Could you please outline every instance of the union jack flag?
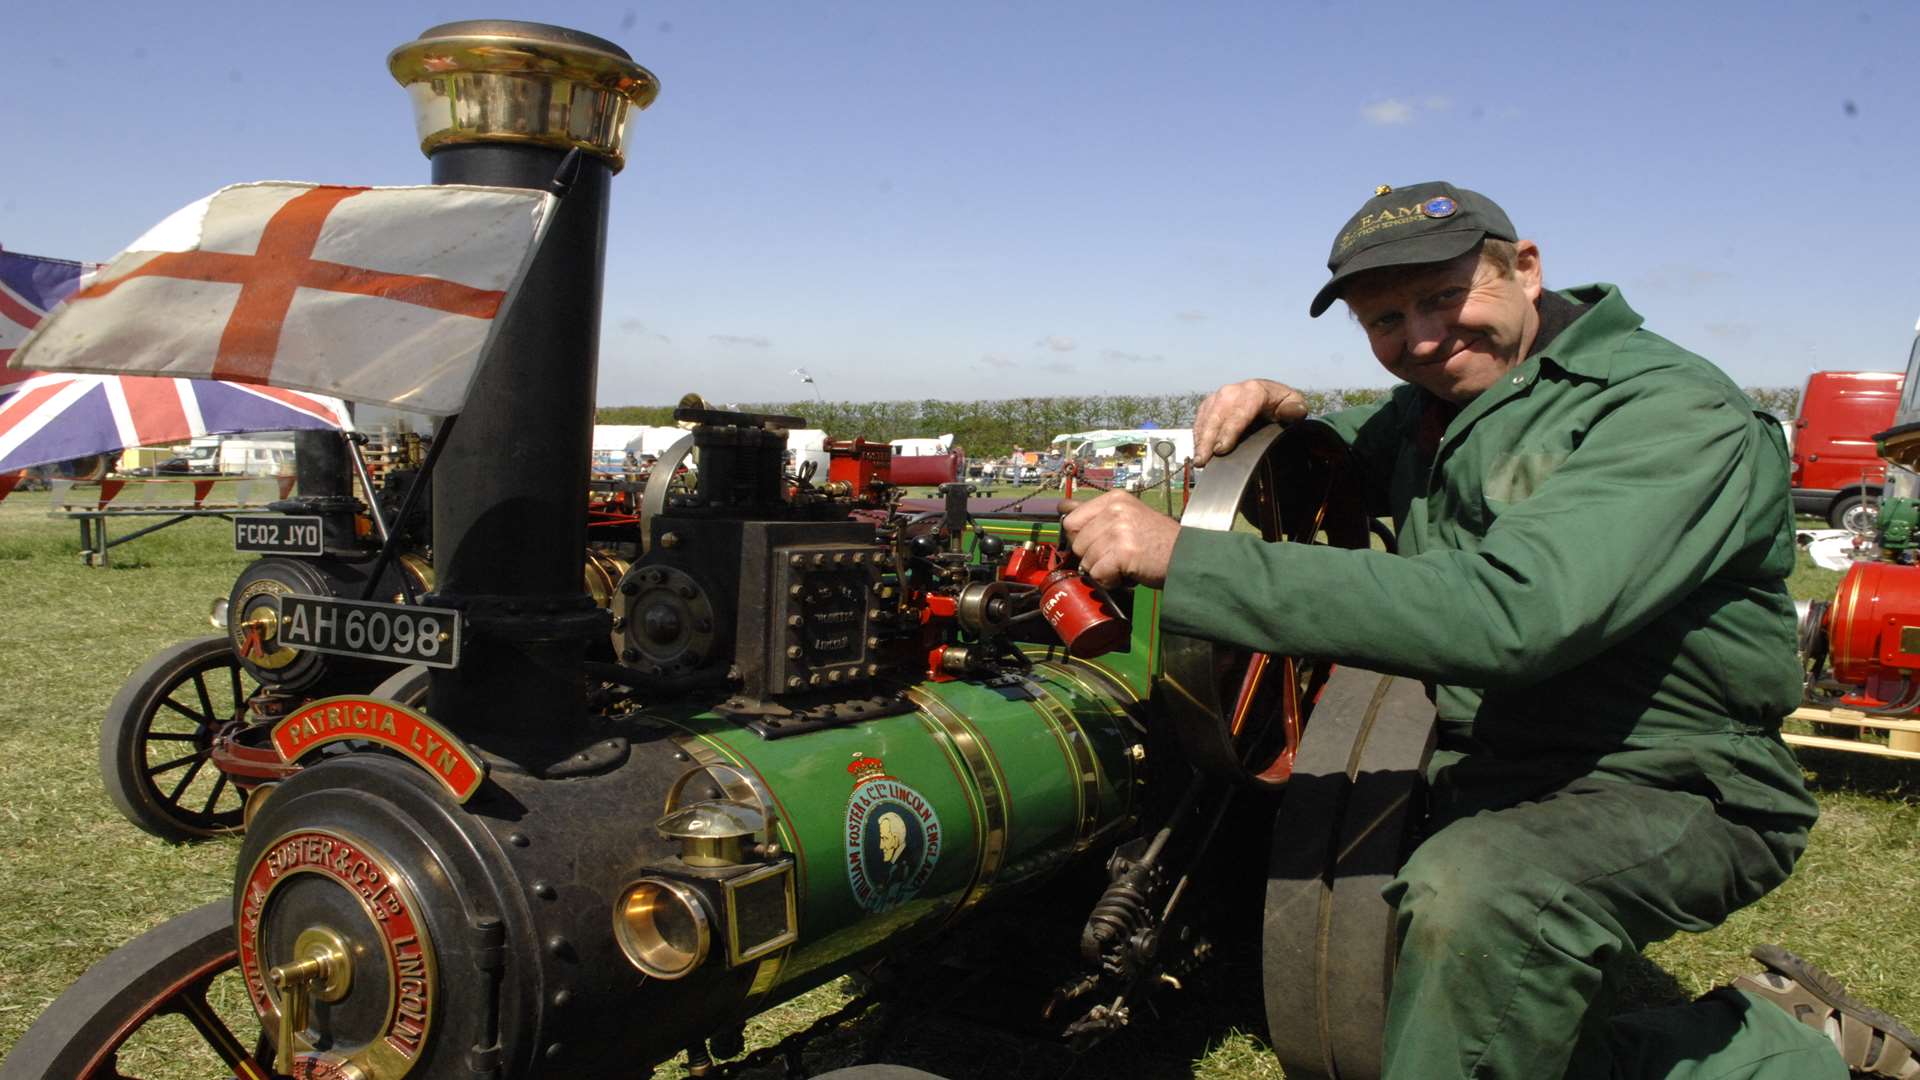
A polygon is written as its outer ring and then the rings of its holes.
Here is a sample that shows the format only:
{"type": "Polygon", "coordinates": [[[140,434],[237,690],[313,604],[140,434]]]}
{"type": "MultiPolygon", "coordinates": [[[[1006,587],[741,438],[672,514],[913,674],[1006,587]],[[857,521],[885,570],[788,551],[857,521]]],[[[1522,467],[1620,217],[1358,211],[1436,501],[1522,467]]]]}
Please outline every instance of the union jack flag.
{"type": "Polygon", "coordinates": [[[0,388],[35,374],[6,369],[13,352],[47,311],[77,288],[83,275],[97,269],[98,265],[6,252],[0,248],[0,388]]]}
{"type": "Polygon", "coordinates": [[[223,381],[141,376],[84,375],[12,369],[6,365],[16,348],[58,303],[79,288],[85,276],[99,266],[0,250],[0,476],[28,467],[136,446],[173,443],[204,435],[300,429],[349,429],[348,413],[340,399],[265,386],[242,385],[223,381]]]}

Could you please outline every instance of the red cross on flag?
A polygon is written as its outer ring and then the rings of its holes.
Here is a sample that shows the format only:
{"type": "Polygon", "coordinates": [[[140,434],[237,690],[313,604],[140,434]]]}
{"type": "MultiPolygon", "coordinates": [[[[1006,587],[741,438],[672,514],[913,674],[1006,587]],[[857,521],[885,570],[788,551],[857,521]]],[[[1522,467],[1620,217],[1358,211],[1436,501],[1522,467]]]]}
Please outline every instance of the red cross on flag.
{"type": "Polygon", "coordinates": [[[271,182],[229,186],[174,214],[132,244],[38,327],[17,350],[9,366],[54,371],[183,376],[308,391],[434,415],[457,413],[540,241],[557,199],[539,190],[461,186],[362,188],[271,182]]]}

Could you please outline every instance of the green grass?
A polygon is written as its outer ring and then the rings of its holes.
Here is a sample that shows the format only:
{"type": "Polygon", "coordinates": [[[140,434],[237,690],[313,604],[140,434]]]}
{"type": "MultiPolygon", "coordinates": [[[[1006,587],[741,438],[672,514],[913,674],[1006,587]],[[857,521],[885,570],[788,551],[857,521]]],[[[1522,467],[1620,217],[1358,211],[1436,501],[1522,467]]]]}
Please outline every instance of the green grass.
{"type": "Polygon", "coordinates": [[[0,752],[0,891],[5,900],[6,930],[0,940],[0,1049],[11,1045],[53,997],[105,952],[172,915],[226,894],[235,843],[171,846],[134,829],[108,803],[97,770],[98,727],[109,702],[128,675],[164,644],[213,633],[205,615],[213,599],[225,596],[246,559],[231,551],[231,526],[222,519],[196,519],[114,548],[111,570],[81,564],[77,524],[47,517],[47,495],[16,493],[0,505],[0,752]]]}
{"type": "MultiPolygon", "coordinates": [[[[204,615],[248,560],[230,552],[228,524],[217,519],[189,522],[115,549],[113,569],[95,570],[79,563],[76,525],[46,516],[46,496],[17,494],[0,504],[0,849],[0,895],[5,901],[5,931],[0,933],[0,1054],[5,1052],[54,997],[105,952],[174,914],[227,895],[235,842],[175,846],[150,838],[122,820],[105,799],[96,767],[98,728],[104,710],[126,676],[165,644],[212,632],[204,615]]],[[[1643,1004],[1682,1000],[1751,968],[1743,953],[1755,941],[1781,941],[1840,974],[1862,997],[1909,1019],[1920,1018],[1920,985],[1909,978],[1912,950],[1920,935],[1920,767],[1810,750],[1803,759],[1825,814],[1796,875],[1784,887],[1711,933],[1678,938],[1651,949],[1638,986],[1643,1004]]],[[[1277,1077],[1281,1072],[1264,1049],[1256,972],[1243,956],[1158,1001],[1159,1017],[1144,1009],[1133,1031],[1077,1063],[1060,1048],[1000,1034],[956,1019],[885,1011],[823,1041],[809,1063],[820,1068],[852,1057],[866,1040],[884,1036],[891,1055],[949,1075],[1277,1077]]],[[[776,1038],[839,1006],[847,991],[838,983],[771,1010],[750,1028],[750,1044],[776,1038]]],[[[212,1076],[215,1070],[180,1057],[181,1032],[165,1033],[126,1064],[154,1080],[212,1076]]],[[[1829,595],[1839,576],[1802,565],[1791,584],[1803,598],[1829,595]]]]}

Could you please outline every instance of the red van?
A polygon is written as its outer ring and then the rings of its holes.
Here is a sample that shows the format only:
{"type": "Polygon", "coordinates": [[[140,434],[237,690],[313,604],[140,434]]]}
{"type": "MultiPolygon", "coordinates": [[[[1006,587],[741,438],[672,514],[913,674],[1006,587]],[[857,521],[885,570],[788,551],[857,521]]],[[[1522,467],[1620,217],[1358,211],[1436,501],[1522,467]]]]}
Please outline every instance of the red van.
{"type": "Polygon", "coordinates": [[[1791,488],[1796,512],[1825,518],[1831,527],[1869,526],[1867,503],[1879,499],[1886,465],[1877,454],[1873,435],[1892,425],[1904,380],[1902,372],[1818,372],[1811,375],[1801,396],[1798,414],[1793,424],[1791,488]]]}

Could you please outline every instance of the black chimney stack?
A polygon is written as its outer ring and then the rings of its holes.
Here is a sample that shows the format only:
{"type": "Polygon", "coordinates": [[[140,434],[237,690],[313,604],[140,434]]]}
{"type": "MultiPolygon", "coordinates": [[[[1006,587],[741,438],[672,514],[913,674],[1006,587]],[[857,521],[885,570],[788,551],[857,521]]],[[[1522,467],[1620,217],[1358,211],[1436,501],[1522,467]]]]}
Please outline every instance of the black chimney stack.
{"type": "Polygon", "coordinates": [[[546,236],[442,451],[434,476],[433,523],[436,595],[428,602],[463,610],[468,632],[458,670],[434,670],[429,712],[463,734],[495,736],[488,747],[504,751],[501,736],[585,716],[583,653],[591,637],[609,633],[608,617],[584,591],[585,511],[597,374],[597,351],[611,176],[621,167],[626,118],[656,95],[658,83],[621,48],[598,37],[549,25],[505,20],[473,20],[435,26],[390,56],[390,68],[412,96],[434,182],[546,189],[561,197],[546,236]]]}

